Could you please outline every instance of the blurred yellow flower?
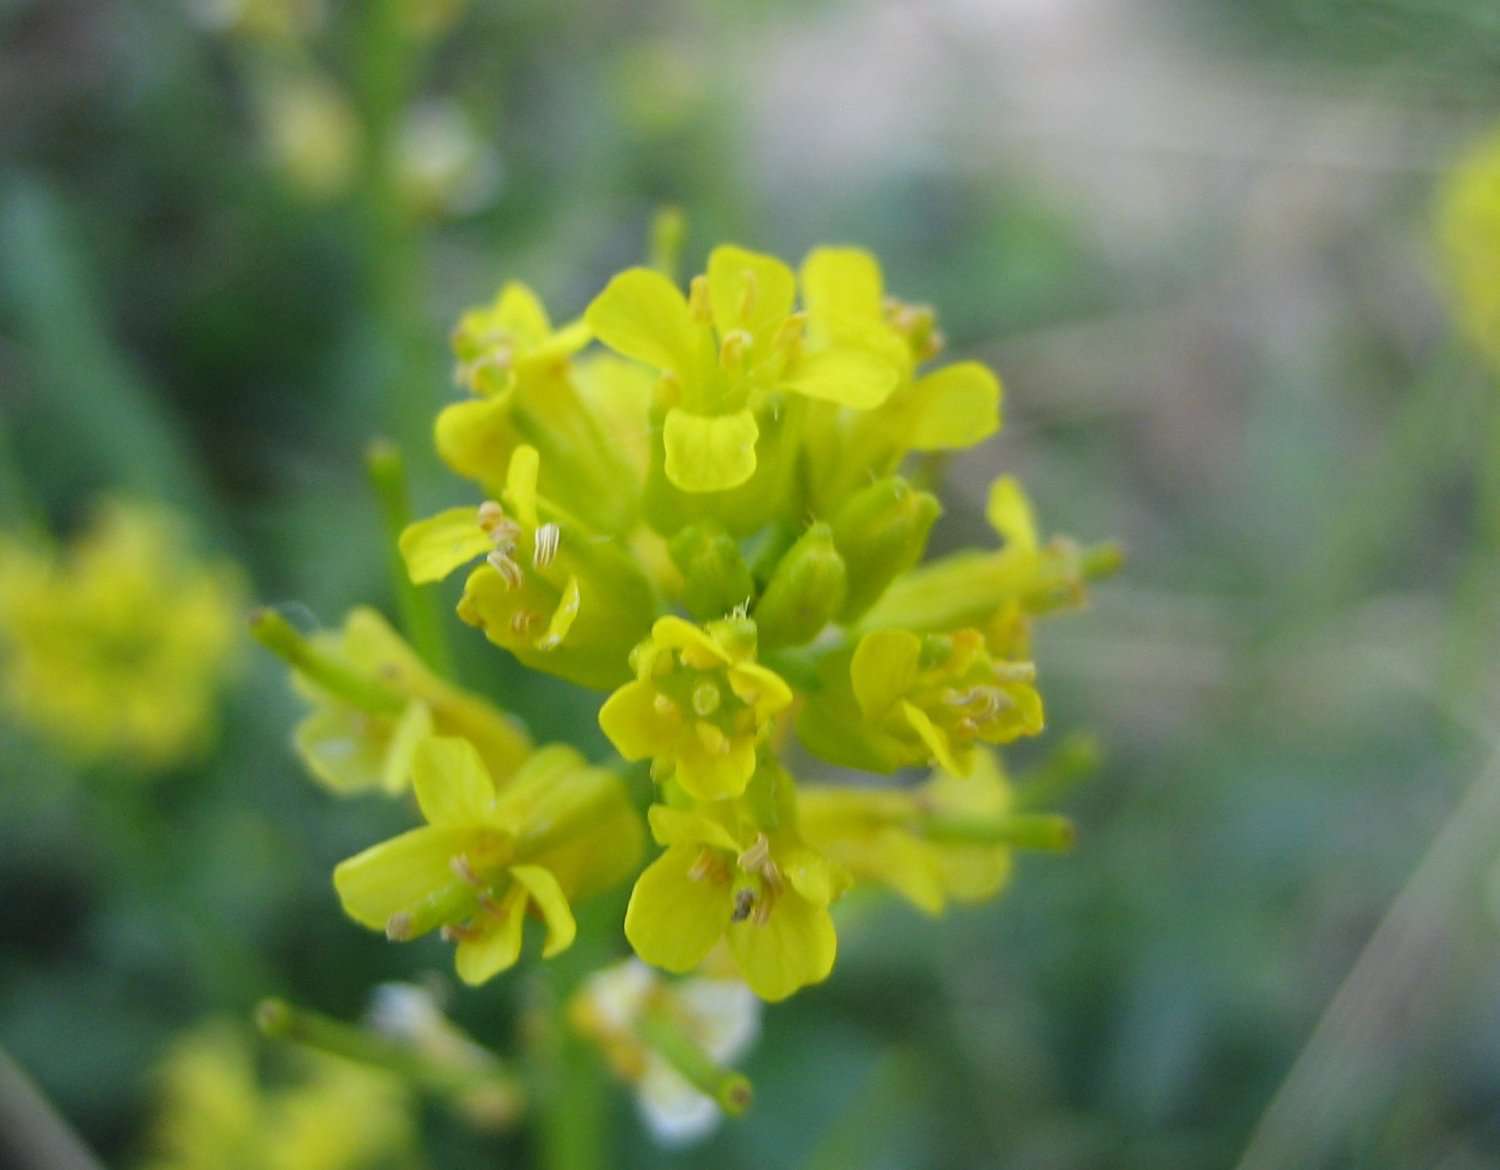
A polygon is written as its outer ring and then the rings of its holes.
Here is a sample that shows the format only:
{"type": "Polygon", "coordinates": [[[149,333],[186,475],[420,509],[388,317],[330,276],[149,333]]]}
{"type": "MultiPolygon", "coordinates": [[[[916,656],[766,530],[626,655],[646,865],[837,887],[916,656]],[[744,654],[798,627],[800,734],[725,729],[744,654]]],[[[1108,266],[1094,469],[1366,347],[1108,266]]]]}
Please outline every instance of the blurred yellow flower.
{"type": "Polygon", "coordinates": [[[480,697],[461,690],[432,673],[378,612],[361,606],[348,613],[342,630],[310,638],[313,648],[341,670],[334,675],[306,669],[293,673],[294,684],[313,707],[295,730],[294,745],[312,775],[331,790],[343,794],[378,790],[393,794],[407,789],[415,746],[431,734],[462,736],[474,745],[492,776],[504,780],[516,771],[532,749],[528,736],[508,715],[480,697]],[[351,674],[365,685],[351,694],[352,688],[340,685],[351,674]]]}
{"type": "Polygon", "coordinates": [[[1438,197],[1438,235],[1444,261],[1456,300],[1457,315],[1464,331],[1489,360],[1500,367],[1500,134],[1496,134],[1471,149],[1446,177],[1438,197]]]}
{"type": "Polygon", "coordinates": [[[254,1053],[244,1032],[226,1021],[203,1025],[182,1037],[170,1049],[158,1070],[159,1104],[145,1170],[396,1170],[420,1165],[414,1146],[415,1128],[410,1098],[396,1077],[334,1058],[305,1056],[298,1079],[273,1087],[263,1086],[256,1072],[254,1053]]]}
{"type": "Polygon", "coordinates": [[[797,792],[799,825],[809,843],[846,868],[857,882],[885,885],[930,915],[941,913],[949,901],[978,902],[1000,893],[1012,869],[1011,793],[996,753],[980,750],[969,777],[957,777],[940,768],[922,786],[907,789],[804,786],[797,792]]]}
{"type": "Polygon", "coordinates": [[[242,592],[241,575],[226,562],[195,559],[180,521],[162,508],[114,500],[101,506],[85,531],[64,550],[13,537],[0,539],[0,667],[6,704],[64,753],[86,762],[106,761],[126,768],[158,769],[170,766],[207,745],[214,732],[216,704],[236,647],[242,592]]]}

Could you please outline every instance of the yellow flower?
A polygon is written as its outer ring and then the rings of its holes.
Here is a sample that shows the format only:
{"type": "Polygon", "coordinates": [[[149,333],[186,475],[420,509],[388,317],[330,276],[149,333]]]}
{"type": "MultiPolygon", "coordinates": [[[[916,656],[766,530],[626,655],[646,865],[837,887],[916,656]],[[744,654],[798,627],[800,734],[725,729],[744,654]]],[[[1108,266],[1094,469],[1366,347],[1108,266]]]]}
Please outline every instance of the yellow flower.
{"type": "Polygon", "coordinates": [[[981,750],[969,777],[958,778],[940,769],[916,789],[879,789],[803,786],[797,795],[798,825],[809,844],[846,868],[856,881],[885,885],[928,914],[941,914],[949,900],[965,903],[982,901],[999,894],[1010,877],[1015,836],[1037,829],[1057,834],[1060,823],[1056,818],[1012,818],[1011,792],[996,753],[981,750]]]}
{"type": "Polygon", "coordinates": [[[639,821],[615,775],[587,766],[575,750],[558,745],[538,749],[512,779],[497,788],[474,746],[462,739],[433,737],[418,745],[413,760],[413,785],[426,825],[363,852],[336,867],[333,880],[346,912],[359,923],[403,941],[439,928],[457,944],[456,969],[465,983],[478,984],[511,967],[520,957],[524,919],[531,910],[546,924],[543,957],[552,957],[572,944],[576,928],[568,899],[586,896],[622,879],[636,865],[642,844],[639,821]]]}
{"type": "Polygon", "coordinates": [[[829,682],[810,699],[797,727],[808,748],[834,762],[884,772],[907,766],[934,763],[958,775],[968,774],[975,743],[1001,744],[1043,730],[1042,701],[1034,686],[1035,668],[1031,662],[992,660],[980,631],[965,628],[948,635],[920,635],[904,630],[878,630],[863,636],[851,656],[831,656],[823,666],[829,682]]]}
{"type": "Polygon", "coordinates": [[[778,675],[755,662],[756,626],[749,618],[731,617],[699,627],[673,615],[657,620],[649,637],[630,655],[636,678],[614,692],[599,711],[600,726],[626,760],[653,759],[653,773],[659,780],[673,779],[690,795],[701,800],[718,800],[742,795],[755,771],[757,746],[774,717],[792,703],[792,691],[778,675]]]}
{"type": "Polygon", "coordinates": [[[824,247],[813,250],[802,264],[801,279],[808,316],[808,336],[811,344],[857,344],[883,354],[899,375],[892,393],[868,412],[839,411],[824,407],[808,426],[814,507],[827,511],[873,476],[890,474],[907,453],[960,449],[979,443],[1000,429],[1001,383],[987,367],[973,360],[955,363],[921,374],[917,366],[941,351],[943,340],[931,310],[887,298],[879,262],[868,252],[858,248],[824,247]]]}
{"type": "Polygon", "coordinates": [[[377,1170],[414,1165],[415,1127],[411,1100],[397,1077],[333,1058],[303,1058],[298,1079],[275,1087],[263,1086],[256,1072],[254,1053],[244,1033],[232,1024],[216,1021],[196,1029],[175,1041],[158,1072],[160,1104],[152,1135],[153,1152],[145,1164],[149,1170],[377,1170]]]}
{"type": "Polygon", "coordinates": [[[533,448],[521,445],[512,455],[503,505],[490,500],[476,508],[453,508],[409,526],[399,541],[412,580],[419,584],[441,579],[461,565],[483,555],[487,562],[468,577],[458,615],[527,665],[590,687],[609,688],[628,677],[628,651],[645,633],[657,607],[653,587],[632,557],[615,541],[603,537],[538,494],[539,457],[533,448]]]}
{"type": "Polygon", "coordinates": [[[1087,580],[1116,572],[1123,556],[1114,543],[1083,547],[1063,536],[1042,542],[1029,500],[1016,479],[1004,475],[991,484],[985,516],[1004,543],[999,551],[966,550],[918,567],[896,579],[860,623],[863,629],[900,628],[918,631],[944,631],[972,625],[985,629],[993,652],[1010,657],[1029,656],[1029,617],[1046,612],[1083,605],[1087,580]]]}
{"type": "Polygon", "coordinates": [[[676,489],[691,493],[721,492],[745,484],[755,473],[764,416],[780,414],[788,394],[866,409],[879,404],[895,385],[895,372],[883,354],[842,340],[813,349],[804,344],[804,319],[793,311],[797,284],[791,270],[775,258],[726,245],[710,254],[707,273],[694,279],[688,299],[661,273],[640,267],[617,275],[587,309],[585,318],[596,336],[612,349],[657,371],[664,476],[676,489]]]}
{"type": "Polygon", "coordinates": [[[415,746],[431,734],[462,737],[474,744],[491,775],[501,780],[513,774],[532,750],[528,736],[510,717],[481,698],[458,689],[432,673],[378,612],[361,606],[350,612],[340,632],[311,638],[313,647],[369,685],[354,702],[336,679],[320,679],[308,671],[294,672],[294,684],[314,708],[297,726],[294,741],[299,755],[316,779],[341,794],[378,790],[393,794],[406,790],[415,746]],[[389,698],[372,704],[383,691],[389,698]]]}
{"type": "Polygon", "coordinates": [[[677,1147],[704,1138],[718,1125],[725,1107],[739,1113],[748,1102],[751,1090],[747,1080],[724,1067],[748,1049],[758,1035],[761,1004],[742,982],[731,978],[695,978],[669,982],[635,958],[594,972],[568,1005],[573,1025],[599,1045],[616,1074],[635,1088],[639,1113],[655,1138],[664,1144],[677,1147]]]}
{"type": "Polygon", "coordinates": [[[6,704],[65,753],[87,763],[101,760],[153,770],[171,766],[205,745],[214,730],[216,697],[229,671],[238,634],[242,587],[239,575],[228,563],[195,560],[178,520],[162,509],[118,500],[102,506],[85,532],[64,552],[11,539],[0,541],[0,672],[6,704]]]}
{"type": "Polygon", "coordinates": [[[642,960],[676,974],[697,968],[721,939],[725,941],[742,978],[760,998],[775,1002],[827,977],[836,958],[837,940],[828,906],[843,891],[846,876],[784,825],[763,830],[741,804],[730,802],[684,810],[655,804],[648,813],[654,838],[667,849],[638,878],[627,909],[624,931],[642,960]]]}
{"type": "Polygon", "coordinates": [[[465,313],[453,334],[457,381],[479,397],[446,407],[438,416],[434,435],[439,453],[452,470],[497,494],[502,488],[516,449],[526,444],[541,455],[539,491],[602,532],[624,534],[638,518],[641,474],[630,466],[631,445],[645,433],[647,422],[644,402],[634,424],[596,409],[596,389],[602,376],[627,404],[631,390],[613,370],[598,371],[595,358],[576,369],[571,357],[589,341],[589,327],[580,320],[554,331],[543,305],[526,285],[508,282],[493,304],[465,313]]]}
{"type": "Polygon", "coordinates": [[[1438,237],[1449,279],[1456,297],[1458,316],[1464,330],[1490,361],[1500,367],[1500,133],[1478,144],[1455,166],[1442,185],[1438,206],[1438,237]]]}

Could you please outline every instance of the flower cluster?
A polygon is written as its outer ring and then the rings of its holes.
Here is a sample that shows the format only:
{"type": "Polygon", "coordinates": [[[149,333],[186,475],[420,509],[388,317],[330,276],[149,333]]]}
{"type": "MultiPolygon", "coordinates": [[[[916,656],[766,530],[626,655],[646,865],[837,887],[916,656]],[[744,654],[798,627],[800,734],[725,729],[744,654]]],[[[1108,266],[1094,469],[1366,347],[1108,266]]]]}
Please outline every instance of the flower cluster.
{"type": "MultiPolygon", "coordinates": [[[[460,319],[452,340],[462,397],[436,418],[435,443],[447,465],[479,488],[471,500],[406,526],[398,545],[414,587],[466,570],[456,613],[524,665],[599,693],[598,723],[623,761],[647,763],[654,796],[644,821],[658,850],[640,869],[647,834],[620,778],[561,745],[539,746],[490,702],[439,678],[371,611],[355,611],[341,633],[305,640],[267,613],[258,633],[293,662],[311,707],[296,742],[313,773],[338,792],[412,788],[425,823],[340,864],[334,882],[350,917],[399,941],[436,931],[455,944],[459,976],[480,984],[519,960],[527,915],[539,919],[544,958],[572,943],[576,900],[635,876],[623,931],[641,961],[671,974],[727,974],[763,1000],[778,1001],[829,976],[838,949],[833,904],[854,886],[888,887],[926,912],[995,895],[1007,881],[1015,847],[1066,848],[1067,822],[1015,806],[994,748],[1044,729],[1029,630],[1035,617],[1083,603],[1087,583],[1117,567],[1118,549],[1043,538],[1020,485],[1004,476],[991,485],[985,513],[999,543],[923,559],[942,505],[908,460],[976,445],[1000,428],[1001,385],[981,363],[936,361],[945,344],[931,310],[887,297],[877,261],[857,248],[818,248],[796,272],[772,257],[726,245],[683,290],[658,269],[634,268],[613,278],[579,319],[556,325],[532,290],[514,282],[460,319]],[[816,762],[895,778],[873,787],[814,785],[793,779],[816,762]],[[898,773],[929,768],[925,784],[904,786],[898,773]]],[[[692,1041],[695,994],[633,965],[600,979],[574,1015],[628,1077],[674,1088],[673,1069],[709,1098],[727,1082],[692,1041]]]]}
{"type": "Polygon", "coordinates": [[[115,500],[102,506],[84,531],[63,549],[40,537],[0,536],[0,696],[16,715],[81,763],[109,760],[140,771],[168,768],[205,744],[214,726],[216,697],[230,667],[238,630],[242,582],[232,565],[197,560],[179,521],[161,508],[115,500]]]}

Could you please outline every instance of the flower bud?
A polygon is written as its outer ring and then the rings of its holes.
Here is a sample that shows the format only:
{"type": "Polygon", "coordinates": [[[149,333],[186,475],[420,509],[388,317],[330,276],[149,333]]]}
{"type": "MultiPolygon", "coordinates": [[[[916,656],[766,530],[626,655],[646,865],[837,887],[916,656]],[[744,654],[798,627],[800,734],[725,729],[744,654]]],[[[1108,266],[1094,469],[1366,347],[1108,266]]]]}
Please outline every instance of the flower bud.
{"type": "Polygon", "coordinates": [[[840,616],[845,623],[859,618],[879,599],[893,579],[920,560],[930,529],[942,509],[934,495],[915,489],[905,479],[893,476],[879,481],[855,494],[844,503],[833,520],[832,535],[847,569],[848,585],[840,616]]]}
{"type": "Polygon", "coordinates": [[[754,612],[761,644],[767,647],[801,644],[810,641],[837,615],[844,604],[847,582],[846,565],[834,543],[832,529],[827,523],[818,523],[811,526],[779,561],[754,612]]]}
{"type": "Polygon", "coordinates": [[[684,580],[682,602],[695,617],[706,620],[722,617],[753,595],[753,581],[736,543],[719,525],[710,521],[690,525],[680,530],[670,541],[669,552],[684,580]]]}

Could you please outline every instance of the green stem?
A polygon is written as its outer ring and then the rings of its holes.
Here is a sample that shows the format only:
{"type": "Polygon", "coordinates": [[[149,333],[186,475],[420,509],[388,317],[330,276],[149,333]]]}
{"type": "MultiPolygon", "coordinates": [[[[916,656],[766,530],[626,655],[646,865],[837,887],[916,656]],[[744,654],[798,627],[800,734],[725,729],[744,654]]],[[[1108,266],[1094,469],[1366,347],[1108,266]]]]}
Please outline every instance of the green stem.
{"type": "Polygon", "coordinates": [[[399,448],[389,440],[377,439],[369,445],[366,455],[366,468],[381,511],[386,530],[389,568],[404,631],[414,647],[427,664],[440,674],[452,678],[453,662],[440,611],[435,603],[432,589],[418,586],[412,582],[399,549],[399,537],[412,519],[405,466],[399,448]]]}
{"type": "Polygon", "coordinates": [[[658,1053],[691,1084],[713,1100],[728,1114],[738,1117],[747,1111],[753,1100],[753,1087],[748,1078],[738,1071],[719,1065],[699,1046],[667,1009],[656,1004],[645,1011],[635,1027],[642,1041],[658,1053]]]}
{"type": "Polygon", "coordinates": [[[526,1092],[516,1076],[491,1052],[474,1048],[485,1055],[474,1062],[452,1063],[433,1059],[410,1046],[309,1010],[296,1007],[276,998],[261,1001],[255,1012],[256,1025],[264,1036],[290,1042],[328,1054],[389,1071],[436,1093],[463,1093],[483,1089],[491,1100],[502,1095],[508,1104],[507,1116],[518,1116],[525,1106],[526,1092]]]}
{"type": "Polygon", "coordinates": [[[315,646],[289,624],[284,617],[272,609],[262,608],[251,614],[249,624],[252,637],[323,689],[371,714],[394,714],[404,710],[407,700],[400,693],[352,670],[315,646]]]}

